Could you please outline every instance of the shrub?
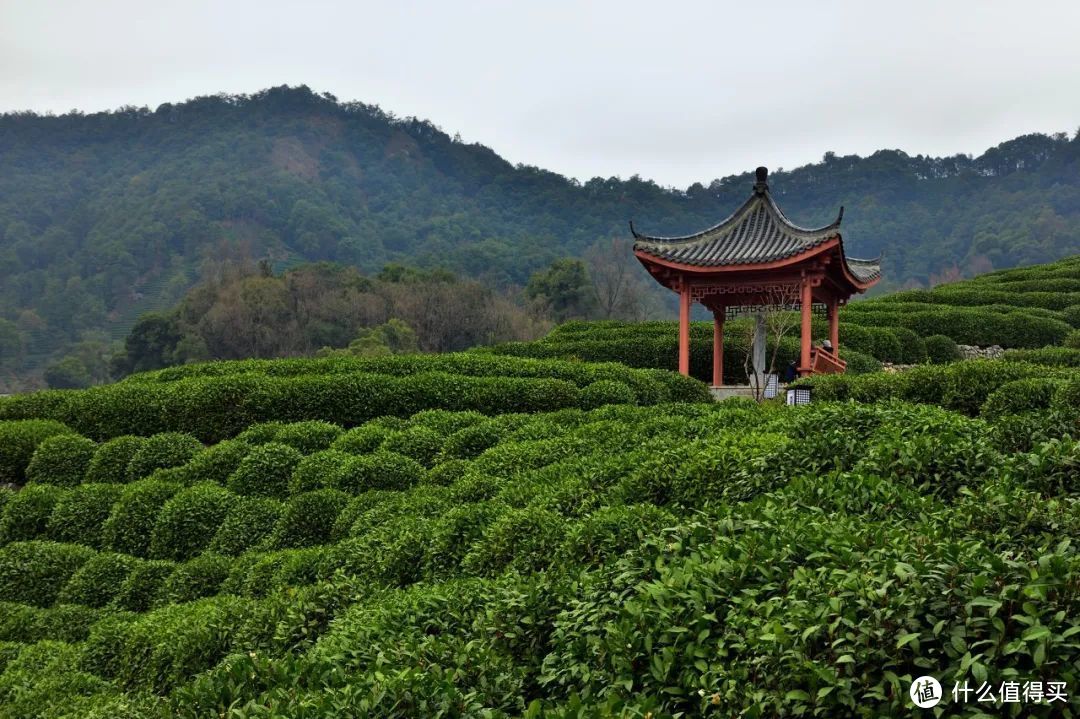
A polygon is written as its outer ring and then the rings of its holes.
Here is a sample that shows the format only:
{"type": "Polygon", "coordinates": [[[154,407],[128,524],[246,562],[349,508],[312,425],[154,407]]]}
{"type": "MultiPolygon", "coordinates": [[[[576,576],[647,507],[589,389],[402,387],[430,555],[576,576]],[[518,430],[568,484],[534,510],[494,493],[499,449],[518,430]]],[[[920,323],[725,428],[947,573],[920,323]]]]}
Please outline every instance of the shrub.
{"type": "Polygon", "coordinates": [[[409,419],[408,426],[423,426],[434,430],[441,435],[446,436],[467,427],[486,420],[487,416],[475,411],[452,411],[440,409],[430,409],[416,413],[409,419]]]}
{"type": "Polygon", "coordinates": [[[449,487],[448,498],[455,503],[480,502],[493,498],[498,495],[506,485],[506,480],[473,470],[468,473],[449,487]]]}
{"type": "Polygon", "coordinates": [[[79,543],[97,549],[102,548],[102,527],[111,514],[112,507],[119,499],[124,489],[123,485],[111,484],[85,484],[66,491],[57,502],[48,520],[47,531],[49,538],[61,542],[79,543]]]}
{"type": "Polygon", "coordinates": [[[211,481],[221,484],[225,484],[232,473],[237,469],[241,462],[251,450],[251,445],[235,440],[226,440],[214,445],[198,453],[186,464],[181,467],[179,473],[184,482],[188,484],[205,481],[211,481]]]}
{"type": "Polygon", "coordinates": [[[155,600],[159,595],[164,584],[177,566],[175,562],[163,560],[137,560],[127,577],[118,587],[112,604],[121,609],[134,612],[147,612],[155,600]]]}
{"type": "Polygon", "coordinates": [[[89,465],[97,447],[96,442],[76,434],[59,434],[45,438],[38,445],[26,469],[26,479],[27,483],[51,484],[60,486],[73,487],[83,482],[89,465]]]}
{"type": "Polygon", "coordinates": [[[1080,410],[1080,377],[1073,376],[1073,377],[1062,382],[1058,388],[1054,391],[1052,398],[1051,405],[1058,409],[1073,412],[1080,410]]]}
{"type": "Polygon", "coordinates": [[[447,458],[466,459],[472,459],[499,442],[504,437],[504,431],[496,421],[484,421],[459,430],[445,439],[441,449],[442,455],[447,458]]]}
{"type": "Polygon", "coordinates": [[[152,435],[138,448],[127,467],[127,477],[129,482],[147,477],[156,470],[181,466],[203,449],[203,445],[193,436],[177,432],[166,432],[152,435]]]}
{"type": "Polygon", "coordinates": [[[247,496],[264,496],[282,499],[288,495],[289,482],[295,468],[303,457],[299,451],[287,445],[272,442],[254,447],[241,461],[235,472],[229,478],[226,486],[234,493],[247,496]]]}
{"type": "Polygon", "coordinates": [[[471,468],[471,463],[462,459],[449,459],[441,462],[430,469],[421,480],[423,484],[443,486],[450,486],[462,478],[471,468]]]}
{"type": "Polygon", "coordinates": [[[164,582],[156,599],[156,604],[165,605],[191,601],[216,594],[229,572],[231,565],[229,558],[208,552],[177,566],[164,582]]]}
{"type": "Polygon", "coordinates": [[[424,475],[424,467],[409,457],[386,451],[379,451],[372,454],[355,457],[348,463],[340,476],[335,477],[335,483],[332,488],[355,494],[374,489],[405,490],[418,483],[424,475]]]}
{"type": "Polygon", "coordinates": [[[1043,378],[1026,378],[1005,383],[990,393],[981,408],[981,414],[985,417],[992,419],[1008,414],[1015,414],[1049,407],[1055,390],[1061,385],[1063,380],[1043,378]]]}
{"type": "Polygon", "coordinates": [[[102,525],[102,546],[107,549],[139,557],[146,557],[149,551],[150,538],[161,509],[176,493],[180,488],[178,484],[149,479],[145,479],[127,485],[113,506],[109,516],[102,525]]]}
{"type": "Polygon", "coordinates": [[[70,428],[60,422],[47,419],[27,419],[11,421],[0,421],[0,483],[11,483],[20,484],[24,483],[26,470],[38,445],[49,437],[65,434],[75,434],[70,428]]]}
{"type": "Polygon", "coordinates": [[[1080,328],[1080,304],[1073,304],[1066,307],[1062,310],[1063,319],[1075,328],[1080,328]]]}
{"type": "Polygon", "coordinates": [[[237,497],[214,483],[206,482],[182,490],[169,499],[162,508],[152,531],[149,550],[152,557],[171,559],[182,561],[195,556],[209,544],[237,497]]]}
{"type": "Polygon", "coordinates": [[[474,544],[480,540],[490,524],[507,510],[500,504],[490,502],[467,503],[452,508],[431,524],[431,537],[425,559],[425,571],[427,576],[437,579],[443,579],[456,575],[463,560],[474,544]]]}
{"type": "Polygon", "coordinates": [[[936,334],[928,337],[924,339],[928,361],[934,364],[947,364],[961,359],[961,354],[956,342],[946,335],[936,334]]]}
{"type": "Polygon", "coordinates": [[[291,446],[304,454],[308,454],[326,449],[344,432],[340,426],[324,421],[313,420],[288,424],[281,427],[273,441],[291,446]]]}
{"type": "Polygon", "coordinates": [[[358,455],[373,452],[378,448],[392,431],[385,426],[375,422],[370,422],[361,426],[348,430],[341,435],[332,443],[331,448],[345,453],[358,455]]]}
{"type": "Polygon", "coordinates": [[[350,536],[353,525],[359,517],[381,503],[399,497],[399,492],[388,490],[372,490],[360,494],[349,501],[339,515],[331,532],[330,538],[332,542],[337,542],[350,536]]]}
{"type": "Polygon", "coordinates": [[[42,608],[14,602],[2,602],[0,606],[0,675],[4,670],[4,642],[18,642],[22,644],[32,644],[44,641],[56,641],[74,643],[85,640],[92,625],[101,618],[101,612],[93,607],[68,604],[58,604],[49,608],[42,608]]]}
{"type": "Polygon", "coordinates": [[[1005,352],[1003,359],[1007,361],[1024,362],[1059,367],[1080,367],[1080,350],[1062,347],[1046,347],[1046,348],[1027,350],[1009,350],[1005,352]]]}
{"type": "Polygon", "coordinates": [[[539,571],[549,566],[555,559],[552,548],[558,546],[564,533],[565,521],[562,517],[550,511],[532,508],[507,511],[491,524],[465,557],[462,566],[466,573],[482,575],[494,575],[509,567],[524,572],[539,571]]]}
{"type": "Polygon", "coordinates": [[[259,445],[275,441],[278,434],[287,423],[279,421],[269,421],[257,423],[252,425],[236,436],[235,440],[251,445],[259,445]]]}
{"type": "Polygon", "coordinates": [[[303,458],[297,465],[290,479],[288,490],[290,495],[324,488],[335,484],[353,456],[338,450],[330,449],[314,453],[303,458]]]}
{"type": "Polygon", "coordinates": [[[0,520],[0,544],[34,539],[45,536],[49,519],[55,506],[64,493],[61,488],[50,485],[27,486],[20,491],[13,494],[5,503],[0,520]]]}
{"type": "Polygon", "coordinates": [[[131,572],[140,560],[124,554],[101,552],[91,557],[75,572],[59,594],[58,601],[62,603],[78,604],[93,607],[103,607],[112,601],[131,572]]]}
{"type": "Polygon", "coordinates": [[[579,564],[598,564],[616,559],[626,552],[638,548],[645,538],[667,527],[674,527],[679,520],[670,512],[651,504],[604,507],[572,526],[561,546],[559,555],[569,561],[579,564]]]}
{"type": "Polygon", "coordinates": [[[1080,349],[1080,328],[1069,333],[1065,338],[1063,344],[1066,348],[1075,349],[1080,349]]]}
{"type": "Polygon", "coordinates": [[[415,460],[425,467],[429,467],[433,465],[436,456],[440,450],[444,439],[442,435],[430,428],[423,426],[413,426],[392,434],[387,437],[382,444],[380,449],[400,454],[415,460]]]}
{"type": "Polygon", "coordinates": [[[117,483],[127,481],[127,468],[131,460],[146,441],[145,437],[130,435],[123,435],[109,440],[97,446],[95,453],[89,464],[84,481],[88,483],[117,483]]]}
{"type": "Polygon", "coordinates": [[[613,380],[600,380],[590,384],[581,391],[580,406],[586,409],[592,409],[611,404],[636,404],[637,398],[633,390],[624,383],[613,380]]]}
{"type": "Polygon", "coordinates": [[[326,543],[329,539],[337,518],[350,500],[350,496],[344,492],[333,489],[323,489],[293,496],[286,504],[284,511],[274,530],[270,543],[275,548],[283,549],[307,547],[326,543]]]}
{"type": "Polygon", "coordinates": [[[225,517],[208,548],[212,552],[224,555],[236,556],[252,549],[260,548],[273,531],[282,514],[284,507],[278,500],[262,497],[237,497],[225,517]]]}
{"type": "Polygon", "coordinates": [[[431,519],[406,514],[393,517],[360,536],[345,540],[327,549],[319,566],[320,576],[331,576],[338,572],[374,583],[398,587],[407,586],[420,580],[423,576],[426,548],[431,538],[431,519]]]}
{"type": "Polygon", "coordinates": [[[841,358],[847,363],[846,372],[853,375],[863,374],[880,371],[882,367],[881,362],[869,355],[841,347],[839,353],[841,358]]]}
{"type": "Polygon", "coordinates": [[[73,574],[94,555],[94,551],[83,546],[44,541],[29,541],[10,544],[0,549],[0,601],[14,601],[44,607],[50,606],[73,574]]]}

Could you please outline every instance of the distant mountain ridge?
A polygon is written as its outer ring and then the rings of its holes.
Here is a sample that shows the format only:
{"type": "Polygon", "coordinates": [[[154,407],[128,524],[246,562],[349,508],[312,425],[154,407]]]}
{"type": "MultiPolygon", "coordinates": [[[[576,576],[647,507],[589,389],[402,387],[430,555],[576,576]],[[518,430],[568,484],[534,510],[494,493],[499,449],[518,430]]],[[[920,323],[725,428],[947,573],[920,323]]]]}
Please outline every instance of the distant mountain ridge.
{"type": "MultiPolygon", "coordinates": [[[[578,255],[598,239],[626,235],[629,218],[642,230],[670,235],[700,229],[721,220],[744,200],[752,184],[752,171],[675,191],[640,178],[598,178],[582,183],[533,167],[510,164],[486,146],[459,142],[429,122],[396,117],[373,106],[317,94],[306,87],[277,87],[248,96],[209,96],[150,109],[128,107],[109,113],[50,116],[11,112],[0,117],[0,321],[0,349],[15,335],[27,357],[42,358],[83,337],[118,337],[140,311],[172,305],[196,279],[200,263],[241,242],[281,266],[309,260],[335,260],[373,270],[392,261],[447,268],[499,285],[522,284],[531,272],[562,256],[578,255]]],[[[1004,143],[977,157],[928,158],[885,149],[865,158],[827,153],[821,163],[769,174],[774,194],[792,220],[807,225],[833,218],[840,204],[846,206],[843,233],[851,255],[885,257],[886,288],[921,285],[995,269],[1048,261],[1080,252],[1080,137],[1026,135],[1004,143]]]]}

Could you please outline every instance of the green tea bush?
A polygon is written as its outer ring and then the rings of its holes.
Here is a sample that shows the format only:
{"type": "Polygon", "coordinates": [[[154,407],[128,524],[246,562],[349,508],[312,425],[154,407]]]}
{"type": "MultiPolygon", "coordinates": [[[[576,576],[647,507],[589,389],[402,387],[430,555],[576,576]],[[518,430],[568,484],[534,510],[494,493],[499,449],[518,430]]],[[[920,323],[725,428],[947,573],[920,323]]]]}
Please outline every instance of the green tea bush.
{"type": "Polygon", "coordinates": [[[313,420],[311,421],[299,422],[283,425],[277,433],[273,441],[293,447],[304,454],[308,454],[326,449],[344,432],[340,426],[324,421],[313,420]]]}
{"type": "Polygon", "coordinates": [[[90,632],[83,661],[95,671],[114,681],[116,685],[134,691],[164,694],[196,674],[213,666],[227,654],[235,629],[249,605],[248,601],[233,597],[215,597],[189,603],[166,606],[132,620],[111,623],[99,622],[90,632]]]}
{"type": "Polygon", "coordinates": [[[102,552],[92,556],[75,572],[59,594],[58,599],[60,603],[84,605],[97,608],[104,607],[112,601],[129,575],[140,560],[127,555],[108,552],[102,552]]]}
{"type": "Polygon", "coordinates": [[[236,556],[250,550],[260,548],[273,532],[284,510],[282,503],[274,499],[262,497],[237,497],[225,517],[208,547],[209,551],[223,555],[236,556]]]}
{"type": "Polygon", "coordinates": [[[252,425],[236,436],[235,440],[251,445],[259,445],[275,441],[279,433],[283,427],[287,426],[287,423],[279,421],[269,421],[257,423],[252,425]]]}
{"type": "Polygon", "coordinates": [[[431,537],[425,557],[425,572],[428,576],[445,579],[456,575],[466,555],[475,543],[480,541],[488,527],[508,509],[495,502],[475,502],[453,507],[431,524],[431,537]]]}
{"type": "Polygon", "coordinates": [[[392,490],[370,490],[352,498],[340,513],[331,532],[331,542],[337,542],[350,536],[353,525],[359,517],[383,502],[400,499],[400,493],[392,490]]]}
{"type": "Polygon", "coordinates": [[[504,430],[494,421],[488,421],[475,424],[457,431],[446,438],[441,448],[442,457],[456,459],[472,459],[499,442],[505,434],[504,430]]]}
{"type": "Polygon", "coordinates": [[[73,488],[65,492],[57,502],[48,520],[47,531],[49,538],[55,541],[83,544],[96,549],[103,548],[103,525],[110,516],[113,506],[120,498],[124,489],[123,485],[111,484],[85,484],[73,488]]]}
{"type": "Polygon", "coordinates": [[[36,717],[74,719],[69,710],[76,698],[110,691],[108,684],[96,676],[72,668],[78,665],[80,645],[50,640],[27,646],[7,664],[4,674],[0,676],[0,701],[7,716],[31,719],[36,717]]]}
{"type": "MultiPolygon", "coordinates": [[[[56,641],[73,643],[85,640],[92,625],[101,618],[101,611],[88,606],[58,604],[48,608],[44,608],[12,602],[0,602],[0,647],[6,642],[16,642],[22,644],[32,644],[45,641],[56,641]]],[[[4,649],[0,648],[0,675],[4,670],[4,649]]]]}
{"type": "Polygon", "coordinates": [[[298,462],[289,481],[288,490],[290,496],[327,487],[336,483],[352,456],[339,450],[328,449],[306,456],[298,462]]]}
{"type": "Polygon", "coordinates": [[[146,557],[149,552],[150,538],[161,509],[176,493],[180,488],[178,484],[149,479],[137,481],[126,486],[112,508],[109,516],[102,525],[101,540],[104,548],[138,557],[146,557]]]}
{"type": "Polygon", "coordinates": [[[431,467],[443,444],[444,436],[436,431],[425,426],[414,426],[391,434],[383,442],[380,449],[409,457],[415,460],[425,467],[431,467]]]}
{"type": "Polygon", "coordinates": [[[274,442],[270,442],[255,447],[243,458],[235,471],[229,478],[226,485],[232,492],[245,496],[264,496],[281,499],[287,497],[290,480],[294,470],[303,457],[299,451],[290,446],[274,442]]]}
{"type": "Polygon", "coordinates": [[[287,503],[283,513],[277,524],[270,541],[271,546],[282,549],[308,547],[326,543],[329,539],[337,519],[350,500],[350,494],[334,489],[323,489],[292,496],[287,503]]]}
{"type": "Polygon", "coordinates": [[[50,606],[73,574],[96,553],[85,546],[43,541],[28,541],[12,543],[0,548],[0,601],[13,601],[44,607],[50,606]]]}
{"type": "Polygon", "coordinates": [[[361,426],[348,430],[338,437],[331,445],[331,449],[350,454],[367,454],[376,450],[393,431],[385,426],[374,422],[370,422],[361,426]]]}
{"type": "Polygon", "coordinates": [[[586,409],[592,409],[610,404],[635,404],[638,400],[633,390],[625,384],[614,380],[600,380],[589,385],[582,390],[580,405],[586,409]]]}
{"type": "Polygon", "coordinates": [[[151,534],[149,553],[151,557],[182,561],[193,557],[202,551],[211,541],[236,500],[236,495],[211,482],[206,482],[181,490],[165,503],[160,512],[151,534]]]}
{"type": "Polygon", "coordinates": [[[422,484],[442,486],[450,486],[466,475],[471,470],[471,463],[462,459],[446,459],[430,468],[421,480],[422,484]]]}
{"type": "Polygon", "coordinates": [[[550,566],[555,559],[553,548],[557,547],[564,533],[566,522],[561,516],[549,511],[530,507],[508,511],[488,526],[480,540],[475,543],[462,562],[462,568],[466,573],[478,575],[494,575],[508,568],[512,568],[523,572],[538,571],[550,566]]]}
{"type": "Polygon", "coordinates": [[[1073,413],[1080,411],[1080,378],[1074,375],[1069,378],[1064,380],[1055,390],[1050,404],[1055,408],[1073,413]]]}
{"type": "Polygon", "coordinates": [[[49,519],[57,503],[64,494],[64,489],[50,485],[31,485],[14,494],[5,502],[0,515],[0,544],[35,539],[45,536],[49,519]]]}
{"type": "Polygon", "coordinates": [[[203,445],[193,436],[177,432],[165,432],[150,436],[138,449],[127,466],[127,480],[131,482],[147,477],[156,470],[182,466],[203,449],[203,445]]]}
{"type": "Polygon", "coordinates": [[[409,426],[421,426],[432,429],[441,435],[447,436],[466,427],[485,421],[487,417],[483,414],[473,411],[452,411],[440,409],[422,410],[415,414],[409,419],[409,426]]]}
{"type": "Polygon", "coordinates": [[[161,592],[162,588],[177,566],[175,562],[164,560],[138,560],[124,580],[118,587],[113,602],[114,606],[123,610],[141,613],[149,610],[161,592]]]}
{"type": "Polygon", "coordinates": [[[559,555],[568,561],[580,564],[600,564],[617,559],[627,552],[638,548],[647,537],[658,534],[662,529],[676,526],[678,521],[675,515],[666,510],[651,504],[604,507],[579,522],[571,526],[559,550],[559,555]]]}
{"type": "Polygon", "coordinates": [[[50,484],[60,486],[73,487],[83,482],[97,445],[91,440],[76,434],[60,434],[45,438],[37,447],[26,469],[26,479],[27,483],[50,484]]]}
{"type": "Polygon", "coordinates": [[[934,364],[947,364],[952,362],[959,361],[962,357],[956,342],[946,335],[940,334],[936,334],[930,336],[925,339],[925,344],[927,353],[928,361],[934,364]]]}
{"type": "Polygon", "coordinates": [[[1080,367],[1080,350],[1062,347],[1047,347],[1042,349],[1024,350],[1007,350],[1002,358],[1006,361],[1011,361],[1059,367],[1080,367]]]}
{"type": "Polygon", "coordinates": [[[45,419],[24,419],[13,421],[0,421],[0,483],[11,483],[20,484],[24,483],[26,470],[38,445],[50,436],[76,433],[61,422],[45,419]]]}
{"type": "Polygon", "coordinates": [[[1080,330],[1074,330],[1067,335],[1062,343],[1064,347],[1072,349],[1080,349],[1080,330]]]}
{"type": "Polygon", "coordinates": [[[194,457],[180,468],[181,479],[188,484],[205,481],[211,481],[225,485],[230,475],[234,473],[242,461],[252,449],[251,445],[237,440],[226,440],[214,445],[194,455],[194,457]]]}
{"type": "Polygon", "coordinates": [[[425,474],[423,466],[411,458],[391,452],[381,450],[372,454],[355,457],[348,463],[340,476],[335,477],[331,488],[354,494],[374,489],[405,490],[417,484],[425,474]]]}
{"type": "Polygon", "coordinates": [[[326,577],[341,573],[377,584],[399,587],[404,587],[423,579],[424,561],[431,538],[431,519],[404,514],[391,517],[362,534],[329,547],[319,563],[319,576],[326,577]]]}
{"type": "Polygon", "coordinates": [[[229,573],[232,564],[228,558],[211,552],[207,552],[195,558],[177,565],[162,585],[155,603],[163,606],[191,601],[216,594],[229,573]]]}
{"type": "Polygon", "coordinates": [[[1080,485],[1080,441],[1054,438],[1035,446],[1031,452],[1013,457],[1006,466],[1005,473],[1021,483],[1024,487],[1048,497],[1073,496],[1080,485]]]}
{"type": "Polygon", "coordinates": [[[1062,313],[1063,319],[1075,328],[1080,328],[1080,304],[1073,304],[1063,308],[1062,313]]]}
{"type": "Polygon", "coordinates": [[[146,441],[145,437],[130,435],[124,435],[116,437],[98,445],[93,457],[90,462],[84,480],[88,483],[118,483],[127,481],[127,468],[131,460],[146,441]]]}
{"type": "Polygon", "coordinates": [[[1049,407],[1055,390],[1062,384],[1064,380],[1045,378],[1037,378],[1033,377],[1007,382],[989,394],[982,406],[980,413],[984,418],[993,419],[1008,414],[1016,414],[1049,407]]]}

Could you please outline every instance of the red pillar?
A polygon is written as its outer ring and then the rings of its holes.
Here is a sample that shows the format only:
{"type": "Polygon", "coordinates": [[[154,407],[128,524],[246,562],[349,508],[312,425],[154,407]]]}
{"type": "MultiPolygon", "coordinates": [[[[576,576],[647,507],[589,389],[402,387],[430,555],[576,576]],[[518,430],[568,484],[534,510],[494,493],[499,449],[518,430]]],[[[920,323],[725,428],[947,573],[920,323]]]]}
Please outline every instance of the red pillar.
{"type": "Polygon", "coordinates": [[[811,317],[812,305],[812,290],[809,278],[803,278],[801,292],[801,344],[800,373],[805,374],[810,373],[812,335],[811,317]]]}
{"type": "Polygon", "coordinates": [[[838,316],[839,302],[834,299],[829,303],[828,308],[829,332],[830,341],[832,345],[834,354],[838,354],[839,349],[838,332],[838,316]]]}
{"type": "Polygon", "coordinates": [[[689,342],[691,297],[689,284],[684,282],[681,287],[680,292],[679,335],[679,372],[684,375],[689,376],[690,354],[689,342]]]}
{"type": "Polygon", "coordinates": [[[712,382],[713,386],[721,386],[723,383],[723,329],[725,314],[724,310],[714,311],[713,358],[713,378],[712,382]]]}

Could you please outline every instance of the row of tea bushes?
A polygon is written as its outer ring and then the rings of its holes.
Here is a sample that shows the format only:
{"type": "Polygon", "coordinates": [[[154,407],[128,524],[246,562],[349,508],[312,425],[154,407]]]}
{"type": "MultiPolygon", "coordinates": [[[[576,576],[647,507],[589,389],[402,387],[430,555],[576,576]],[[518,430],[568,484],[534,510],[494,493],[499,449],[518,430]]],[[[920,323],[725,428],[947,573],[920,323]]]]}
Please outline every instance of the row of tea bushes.
{"type": "MultiPolygon", "coordinates": [[[[920,366],[904,372],[889,374],[881,373],[863,376],[837,375],[819,375],[801,379],[793,386],[811,388],[814,399],[820,401],[853,400],[872,403],[892,399],[938,405],[972,415],[978,414],[993,393],[1014,380],[1054,380],[1053,385],[1061,387],[1058,403],[1065,407],[1075,408],[1075,388],[1080,382],[1076,371],[1066,368],[1054,368],[1017,361],[991,360],[973,360],[942,366],[920,366]]],[[[1049,405],[1040,399],[1031,409],[1039,409],[1049,405]]]]}
{"type": "Polygon", "coordinates": [[[663,373],[634,370],[618,364],[606,363],[583,364],[558,361],[493,356],[468,352],[464,353],[397,355],[367,358],[352,357],[298,358],[292,359],[223,361],[192,364],[132,375],[123,381],[132,383],[155,382],[168,382],[195,377],[212,377],[247,374],[271,377],[287,377],[336,374],[376,374],[396,377],[434,373],[441,373],[469,377],[499,377],[560,379],[582,388],[598,381],[616,381],[630,386],[646,405],[661,401],[685,401],[696,396],[694,383],[663,373]]]}
{"type": "MultiPolygon", "coordinates": [[[[59,604],[47,609],[4,604],[0,705],[13,716],[290,716],[372,715],[402,717],[445,712],[572,715],[672,714],[849,715],[863,707],[884,715],[904,713],[912,672],[992,683],[1035,669],[1075,683],[1080,606],[1070,587],[1080,569],[1080,555],[1062,538],[1080,529],[1067,504],[1075,486],[1066,479],[1078,445],[1062,441],[1013,458],[994,454],[987,424],[932,407],[823,404],[791,411],[737,404],[695,411],[669,423],[657,409],[611,408],[576,424],[578,436],[602,437],[609,424],[623,421],[631,432],[651,434],[656,444],[627,459],[606,451],[564,458],[532,474],[497,462],[502,499],[432,501],[433,495],[396,505],[374,526],[331,547],[239,557],[214,596],[172,602],[159,590],[147,612],[59,604]],[[630,490],[665,501],[665,506],[612,503],[630,490]],[[761,457],[799,453],[776,477],[761,457]],[[319,562],[336,556],[343,563],[330,579],[317,577],[319,562]],[[558,466],[577,491],[551,490],[558,466]],[[965,488],[936,493],[931,486],[951,477],[965,488]]],[[[537,420],[533,436],[546,435],[560,424],[537,420]]],[[[1034,716],[1050,716],[1061,707],[1026,706],[1034,716]]],[[[201,570],[209,576],[218,558],[206,557],[201,570]]],[[[176,577],[177,589],[198,584],[176,577]]]]}
{"type": "MultiPolygon", "coordinates": [[[[475,376],[434,373],[400,376],[364,373],[313,374],[279,377],[244,373],[179,379],[167,382],[124,382],[82,390],[52,390],[0,399],[0,419],[46,419],[58,421],[83,435],[99,440],[126,435],[145,435],[171,431],[188,433],[207,443],[231,437],[256,422],[320,420],[350,427],[380,416],[407,417],[428,408],[491,414],[546,412],[571,407],[590,408],[613,402],[652,404],[671,401],[708,401],[708,390],[697,381],[665,372],[621,369],[622,373],[636,373],[633,384],[612,379],[596,379],[580,387],[569,380],[540,377],[475,376]]],[[[548,365],[576,365],[587,370],[590,366],[580,363],[552,362],[548,365]]]]}

